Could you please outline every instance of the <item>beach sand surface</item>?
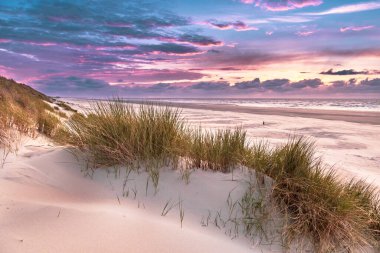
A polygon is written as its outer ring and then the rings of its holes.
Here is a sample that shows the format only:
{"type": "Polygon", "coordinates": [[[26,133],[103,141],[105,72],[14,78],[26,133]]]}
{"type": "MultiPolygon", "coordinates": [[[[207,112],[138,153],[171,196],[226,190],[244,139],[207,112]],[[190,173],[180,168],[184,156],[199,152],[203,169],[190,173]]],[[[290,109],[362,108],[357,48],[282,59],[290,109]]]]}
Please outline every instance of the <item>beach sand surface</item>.
{"type": "MultiPolygon", "coordinates": [[[[160,104],[173,106],[181,109],[183,118],[194,127],[201,127],[212,130],[238,127],[242,127],[247,131],[247,135],[251,143],[266,142],[272,147],[286,143],[291,136],[304,136],[315,142],[317,156],[321,157],[327,166],[336,169],[343,179],[349,180],[352,178],[363,179],[380,187],[380,112],[305,109],[291,108],[268,108],[241,106],[228,104],[170,103],[160,102],[160,104]]],[[[90,102],[86,100],[69,99],[66,101],[79,110],[89,107],[90,102]]],[[[137,105],[142,101],[132,101],[137,105]]]]}
{"type": "MultiPolygon", "coordinates": [[[[36,139],[22,138],[18,152],[7,157],[4,166],[0,168],[0,253],[47,252],[190,252],[283,252],[276,240],[271,246],[258,245],[259,238],[245,238],[241,232],[238,236],[232,232],[230,227],[215,226],[215,219],[218,215],[227,220],[229,195],[234,202],[242,197],[247,186],[248,174],[243,170],[236,170],[233,175],[196,170],[191,173],[189,185],[181,179],[181,173],[170,168],[164,168],[161,172],[157,191],[153,186],[146,172],[129,174],[127,182],[123,170],[120,174],[115,174],[112,168],[105,168],[94,171],[82,171],[86,165],[70,153],[67,148],[54,145],[47,139],[40,137],[36,139]],[[171,208],[166,215],[162,215],[166,205],[171,208]],[[182,223],[180,216],[181,209],[184,215],[182,223]]],[[[322,156],[327,165],[335,167],[341,177],[348,180],[353,177],[364,179],[380,187],[380,143],[379,134],[380,126],[367,121],[362,123],[345,120],[324,119],[299,115],[279,115],[275,113],[264,114],[229,110],[215,110],[208,108],[182,108],[182,114],[185,120],[194,127],[200,126],[212,130],[239,127],[246,129],[250,142],[268,141],[272,147],[285,143],[291,135],[304,135],[316,142],[317,154],[322,156]]],[[[83,110],[88,107],[88,101],[69,100],[78,109],[83,110]]]]}
{"type": "Polygon", "coordinates": [[[227,216],[226,203],[229,194],[236,199],[244,194],[245,184],[241,182],[243,176],[236,172],[234,182],[230,174],[215,173],[202,171],[194,171],[188,185],[183,181],[179,172],[168,168],[163,170],[160,175],[160,181],[156,191],[151,182],[146,190],[146,183],[149,175],[143,171],[139,174],[133,173],[129,175],[127,184],[123,188],[125,176],[121,175],[116,177],[112,170],[100,169],[90,176],[80,170],[84,168],[67,149],[53,145],[43,137],[35,140],[23,140],[17,155],[8,156],[5,164],[0,170],[0,253],[11,253],[90,252],[94,253],[113,252],[211,252],[281,252],[272,247],[266,249],[243,237],[233,239],[224,229],[219,229],[210,223],[218,211],[227,216]],[[167,202],[171,207],[166,215],[161,216],[167,202]],[[209,225],[203,227],[201,223],[210,214],[209,225]],[[182,208],[184,215],[182,225],[179,213],[182,208]]]}

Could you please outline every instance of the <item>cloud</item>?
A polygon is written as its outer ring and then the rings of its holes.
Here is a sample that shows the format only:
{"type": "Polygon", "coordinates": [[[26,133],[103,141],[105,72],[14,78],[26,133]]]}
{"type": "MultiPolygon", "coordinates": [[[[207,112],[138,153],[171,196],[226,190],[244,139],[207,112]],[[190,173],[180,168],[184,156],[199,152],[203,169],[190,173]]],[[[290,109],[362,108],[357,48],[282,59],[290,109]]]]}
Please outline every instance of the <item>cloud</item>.
{"type": "Polygon", "coordinates": [[[163,92],[173,91],[177,89],[179,89],[179,87],[173,85],[168,83],[159,83],[147,87],[146,90],[146,91],[150,92],[149,91],[162,93],[163,92]]]}
{"type": "Polygon", "coordinates": [[[145,53],[157,53],[178,54],[188,54],[199,53],[200,51],[199,49],[193,46],[183,45],[172,43],[162,43],[162,44],[142,45],[139,48],[145,53]]]}
{"type": "Polygon", "coordinates": [[[323,1],[321,0],[239,0],[243,3],[248,4],[253,4],[267,10],[272,11],[285,11],[290,10],[307,7],[310,6],[317,6],[323,3],[323,1]]]}
{"type": "Polygon", "coordinates": [[[307,37],[314,34],[316,32],[314,31],[298,31],[300,32],[296,32],[296,35],[303,37],[307,37]]]}
{"type": "Polygon", "coordinates": [[[253,27],[248,25],[242,21],[226,22],[219,21],[215,20],[210,20],[206,22],[209,25],[214,28],[222,30],[232,30],[241,31],[258,30],[258,28],[257,27],[253,27]]]}
{"type": "Polygon", "coordinates": [[[373,91],[380,92],[380,78],[373,79],[369,80],[368,78],[366,79],[361,81],[359,87],[364,87],[364,89],[373,91]]]}
{"type": "Polygon", "coordinates": [[[373,10],[380,9],[380,2],[376,2],[372,1],[374,2],[369,2],[354,4],[341,6],[330,9],[326,11],[321,12],[305,13],[303,14],[306,15],[313,15],[318,16],[336,14],[344,14],[358,12],[373,10]]]}
{"type": "Polygon", "coordinates": [[[44,47],[67,47],[86,50],[92,48],[98,51],[105,51],[116,50],[124,48],[130,50],[123,53],[139,53],[130,49],[141,46],[140,40],[150,40],[180,44],[187,43],[197,46],[213,46],[222,45],[222,42],[211,37],[200,34],[192,29],[183,30],[178,28],[188,27],[192,25],[190,18],[177,15],[168,11],[164,11],[148,1],[121,1],[91,2],[91,4],[86,1],[63,1],[53,2],[46,0],[42,0],[30,2],[22,0],[18,2],[24,8],[8,8],[6,18],[0,16],[1,27],[0,32],[1,43],[8,42],[22,42],[29,45],[44,47]],[[133,43],[126,42],[134,39],[133,43]]]}
{"type": "Polygon", "coordinates": [[[67,77],[54,77],[47,79],[40,80],[35,82],[36,88],[40,89],[39,90],[48,94],[64,94],[68,92],[73,93],[81,93],[90,91],[91,92],[99,92],[99,90],[109,89],[111,86],[106,82],[102,80],[93,79],[89,78],[84,78],[73,76],[69,76],[67,77]]]}
{"type": "Polygon", "coordinates": [[[332,70],[334,69],[329,69],[331,70],[321,72],[320,74],[327,75],[355,75],[368,74],[371,72],[367,71],[356,71],[352,69],[336,71],[332,70]]]}
{"type": "Polygon", "coordinates": [[[374,28],[374,26],[347,26],[349,27],[344,27],[340,28],[340,32],[354,31],[358,31],[369,30],[374,28]]]}
{"type": "Polygon", "coordinates": [[[355,79],[351,79],[347,81],[340,80],[332,82],[327,85],[319,79],[306,79],[294,82],[287,79],[276,79],[261,81],[258,77],[250,81],[238,82],[233,85],[227,82],[197,82],[188,84],[184,83],[165,83],[165,82],[148,85],[122,85],[124,86],[112,85],[99,79],[89,78],[83,78],[75,76],[69,76],[65,77],[53,77],[46,79],[41,79],[34,83],[35,88],[50,95],[84,97],[92,96],[99,97],[121,96],[132,97],[144,97],[148,96],[157,97],[165,97],[169,96],[178,97],[208,97],[212,96],[217,97],[228,97],[235,96],[242,97],[255,95],[266,96],[264,95],[275,96],[300,95],[313,95],[328,96],[338,94],[362,95],[369,94],[373,96],[380,95],[380,78],[372,79],[366,79],[359,81],[355,79]]]}
{"type": "Polygon", "coordinates": [[[260,80],[259,78],[255,78],[255,79],[251,81],[247,81],[235,83],[235,85],[234,87],[238,89],[259,89],[261,84],[260,80]]]}
{"type": "Polygon", "coordinates": [[[17,53],[13,51],[1,48],[0,47],[0,52],[2,52],[13,55],[27,58],[28,59],[35,61],[39,61],[39,59],[35,56],[31,54],[21,53],[17,53]]]}
{"type": "Polygon", "coordinates": [[[296,89],[301,89],[309,87],[310,88],[317,88],[322,86],[323,84],[323,83],[320,79],[316,78],[314,79],[306,79],[296,82],[294,82],[290,84],[291,88],[296,89]]]}
{"type": "Polygon", "coordinates": [[[306,55],[294,53],[290,53],[284,54],[262,51],[242,50],[238,48],[228,48],[224,47],[222,52],[217,54],[204,54],[193,62],[200,66],[204,68],[208,68],[212,66],[216,68],[230,67],[233,66],[240,69],[250,69],[255,68],[260,66],[269,65],[275,63],[294,61],[309,58],[309,55],[306,55]]]}
{"type": "Polygon", "coordinates": [[[372,57],[376,57],[380,56],[380,48],[376,47],[372,48],[368,48],[354,49],[344,50],[346,49],[326,49],[318,52],[317,54],[319,55],[330,56],[349,57],[362,57],[367,56],[372,57]]]}
{"type": "Polygon", "coordinates": [[[359,83],[356,79],[351,79],[347,81],[337,81],[331,82],[330,86],[328,86],[326,91],[329,93],[335,92],[344,93],[349,94],[347,93],[356,94],[369,94],[373,95],[379,93],[380,95],[380,78],[370,79],[366,78],[368,79],[361,80],[359,83]]]}
{"type": "Polygon", "coordinates": [[[261,84],[264,89],[268,90],[279,91],[286,90],[286,88],[289,84],[290,80],[288,79],[275,79],[271,80],[267,80],[263,82],[261,84]]]}
{"type": "Polygon", "coordinates": [[[238,89],[250,90],[254,90],[262,92],[268,91],[285,92],[301,90],[307,88],[313,88],[311,89],[317,88],[323,86],[323,82],[319,79],[307,79],[301,80],[297,82],[292,82],[287,79],[276,79],[268,80],[261,82],[259,78],[256,78],[251,81],[248,81],[235,83],[234,87],[238,89]]]}
{"type": "Polygon", "coordinates": [[[208,90],[223,90],[229,88],[230,86],[228,82],[199,82],[199,83],[191,85],[189,88],[193,89],[208,90]]]}
{"type": "Polygon", "coordinates": [[[205,46],[218,46],[223,44],[222,42],[214,39],[208,36],[206,36],[195,34],[183,34],[178,37],[178,41],[183,42],[188,42],[196,45],[205,46]]]}

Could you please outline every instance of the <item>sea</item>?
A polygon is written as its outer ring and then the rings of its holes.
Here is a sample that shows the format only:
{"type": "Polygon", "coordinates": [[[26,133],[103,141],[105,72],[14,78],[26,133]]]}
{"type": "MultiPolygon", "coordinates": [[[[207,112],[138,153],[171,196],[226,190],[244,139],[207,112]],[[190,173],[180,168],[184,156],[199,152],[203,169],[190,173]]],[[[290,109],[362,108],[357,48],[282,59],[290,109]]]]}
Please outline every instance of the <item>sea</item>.
{"type": "Polygon", "coordinates": [[[147,99],[150,100],[168,102],[188,103],[205,104],[225,104],[245,107],[288,108],[317,109],[321,110],[364,111],[380,112],[380,99],[256,99],[240,99],[232,98],[234,99],[197,98],[161,98],[159,99],[147,99]]]}

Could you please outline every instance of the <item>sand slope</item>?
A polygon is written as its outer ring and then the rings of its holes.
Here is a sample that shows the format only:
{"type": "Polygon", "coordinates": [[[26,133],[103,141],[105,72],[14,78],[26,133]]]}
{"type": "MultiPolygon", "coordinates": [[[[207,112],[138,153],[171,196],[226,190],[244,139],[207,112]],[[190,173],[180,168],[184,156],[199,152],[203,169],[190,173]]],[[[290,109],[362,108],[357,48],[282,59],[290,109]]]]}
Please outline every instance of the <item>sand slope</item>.
{"type": "MultiPolygon", "coordinates": [[[[53,252],[261,252],[261,249],[253,248],[248,240],[242,238],[233,240],[222,231],[212,226],[204,227],[200,225],[201,216],[211,210],[223,209],[228,195],[240,182],[230,180],[231,175],[203,172],[196,172],[192,175],[190,184],[186,185],[179,177],[178,172],[168,170],[161,175],[159,190],[155,196],[151,186],[145,194],[146,174],[132,175],[128,186],[138,191],[135,198],[132,194],[127,198],[121,197],[123,180],[114,178],[114,176],[101,171],[95,174],[93,179],[84,176],[80,171],[80,167],[74,157],[62,148],[51,146],[44,139],[26,141],[17,156],[8,156],[7,163],[0,170],[0,253],[53,252]],[[182,229],[180,224],[178,207],[174,207],[164,218],[160,215],[164,204],[169,200],[177,201],[180,197],[183,201],[183,207],[186,213],[182,229]]],[[[237,195],[242,194],[242,188],[235,191],[237,195]]]]}

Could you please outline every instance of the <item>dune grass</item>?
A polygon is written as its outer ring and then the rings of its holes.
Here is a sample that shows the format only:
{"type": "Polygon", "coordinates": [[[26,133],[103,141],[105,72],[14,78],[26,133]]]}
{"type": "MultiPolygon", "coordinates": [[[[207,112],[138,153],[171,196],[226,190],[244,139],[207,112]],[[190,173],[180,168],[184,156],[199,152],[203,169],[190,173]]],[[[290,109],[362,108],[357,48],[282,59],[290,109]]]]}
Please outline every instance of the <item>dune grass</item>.
{"type": "Polygon", "coordinates": [[[190,159],[192,167],[228,173],[241,164],[247,146],[246,133],[240,128],[235,129],[219,130],[215,132],[207,131],[203,131],[200,129],[191,132],[190,137],[189,149],[190,151],[188,155],[190,159]]]}
{"type": "Polygon", "coordinates": [[[283,146],[270,150],[264,145],[258,145],[252,148],[248,161],[249,166],[273,178],[275,183],[272,191],[272,196],[287,218],[283,231],[283,237],[288,245],[297,240],[298,244],[311,243],[317,252],[338,252],[344,250],[352,251],[364,248],[368,246],[375,246],[378,242],[379,211],[378,204],[378,193],[374,187],[363,182],[353,180],[349,182],[343,181],[338,177],[333,169],[324,167],[321,159],[315,156],[314,143],[303,137],[293,137],[283,146]],[[305,238],[309,241],[301,241],[305,238]]]}
{"type": "MultiPolygon", "coordinates": [[[[249,146],[245,131],[240,128],[229,130],[205,131],[201,129],[194,130],[188,127],[178,110],[150,105],[133,106],[121,100],[96,103],[86,115],[75,114],[68,122],[68,133],[73,144],[90,156],[96,166],[112,166],[123,165],[138,169],[141,165],[146,168],[154,185],[158,184],[159,168],[166,165],[178,166],[184,159],[186,166],[222,172],[230,172],[238,166],[244,166],[249,169],[255,170],[257,174],[265,175],[273,180],[270,197],[276,204],[285,220],[282,236],[287,245],[297,244],[301,246],[311,244],[316,252],[328,252],[351,251],[368,247],[376,247],[379,241],[380,213],[378,194],[377,189],[361,181],[342,181],[332,168],[326,168],[320,158],[316,157],[313,142],[303,137],[293,137],[284,145],[271,149],[265,142],[249,146]]],[[[245,212],[252,215],[255,211],[246,210],[252,205],[247,205],[245,212]]],[[[252,225],[246,227],[252,230],[252,225]]]]}
{"type": "Polygon", "coordinates": [[[155,164],[158,166],[163,166],[174,161],[181,152],[183,139],[184,125],[178,110],[171,110],[168,108],[158,108],[146,105],[142,105],[137,109],[130,104],[123,103],[122,101],[116,101],[112,102],[97,102],[87,116],[77,114],[69,120],[69,131],[71,134],[73,143],[91,156],[96,166],[104,166],[125,165],[131,167],[140,167],[140,163],[149,164],[155,164]]]}
{"type": "Polygon", "coordinates": [[[74,109],[70,106],[64,102],[62,101],[56,101],[56,103],[59,107],[56,108],[62,107],[60,108],[62,108],[67,111],[75,113],[77,113],[77,110],[74,109]]]}
{"type": "MultiPolygon", "coordinates": [[[[54,100],[24,84],[18,83],[13,80],[0,77],[0,129],[4,134],[10,130],[14,130],[26,136],[35,137],[39,134],[43,134],[54,140],[59,140],[60,143],[67,143],[65,139],[67,136],[60,120],[68,117],[64,112],[59,111],[59,107],[53,108],[50,104],[54,102],[54,100]]],[[[75,111],[63,102],[59,102],[60,107],[71,111],[75,111]]],[[[11,135],[7,137],[10,138],[15,135],[11,135]]]]}
{"type": "Polygon", "coordinates": [[[55,133],[55,132],[60,124],[60,121],[58,117],[50,113],[46,112],[41,112],[39,116],[37,118],[37,128],[38,132],[42,133],[49,137],[53,137],[55,133]]]}

